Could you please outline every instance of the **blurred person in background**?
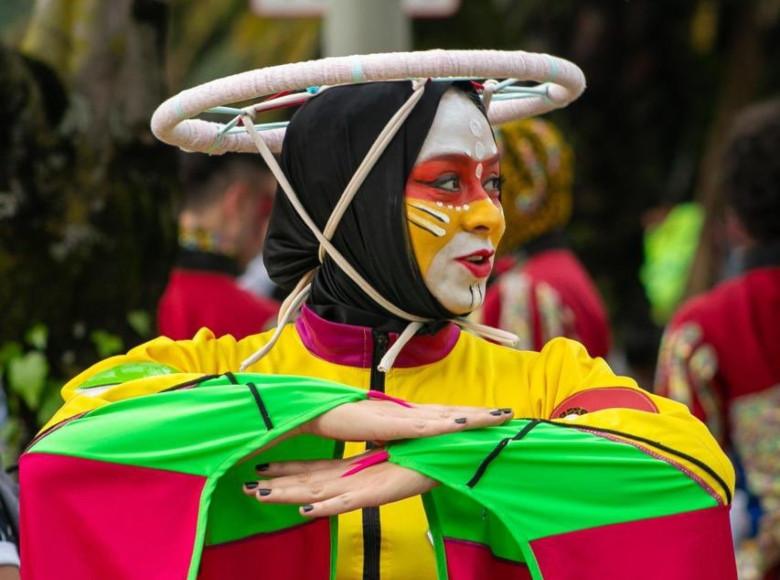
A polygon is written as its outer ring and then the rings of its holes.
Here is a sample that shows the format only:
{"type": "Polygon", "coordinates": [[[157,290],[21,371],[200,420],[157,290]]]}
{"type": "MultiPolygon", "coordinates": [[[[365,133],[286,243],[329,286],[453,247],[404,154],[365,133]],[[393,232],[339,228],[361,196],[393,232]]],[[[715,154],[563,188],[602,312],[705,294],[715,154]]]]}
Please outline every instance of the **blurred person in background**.
{"type": "Polygon", "coordinates": [[[19,547],[19,492],[18,485],[10,476],[4,465],[0,462],[0,580],[16,580],[20,578],[19,568],[20,564],[19,547]]]}
{"type": "Polygon", "coordinates": [[[610,344],[610,332],[603,302],[592,280],[581,263],[568,246],[564,230],[570,219],[572,207],[572,152],[560,133],[551,123],[537,119],[527,119],[503,125],[497,134],[501,152],[502,201],[507,223],[507,230],[499,248],[504,257],[497,265],[497,278],[487,291],[482,317],[484,323],[511,331],[519,337],[517,348],[524,350],[539,350],[551,339],[560,336],[576,339],[584,345],[591,356],[606,357],[610,344]]]}
{"type": "Polygon", "coordinates": [[[161,334],[174,339],[189,339],[202,327],[210,328],[216,336],[230,334],[239,339],[261,331],[271,323],[278,309],[275,301],[252,294],[238,284],[237,277],[261,250],[271,209],[275,184],[273,177],[261,161],[236,154],[221,156],[181,156],[181,176],[184,189],[182,206],[178,216],[179,232],[179,254],[158,307],[158,324],[161,334]]]}
{"type": "Polygon", "coordinates": [[[729,207],[727,227],[743,257],[741,274],[686,302],[677,312],[667,328],[659,357],[656,389],[658,393],[686,403],[726,448],[730,449],[744,470],[743,501],[747,508],[733,510],[732,517],[748,518],[739,525],[735,519],[735,531],[742,578],[777,578],[780,559],[780,98],[748,108],[737,117],[724,150],[721,188],[729,207]],[[749,505],[748,493],[757,499],[756,506],[749,505]]]}

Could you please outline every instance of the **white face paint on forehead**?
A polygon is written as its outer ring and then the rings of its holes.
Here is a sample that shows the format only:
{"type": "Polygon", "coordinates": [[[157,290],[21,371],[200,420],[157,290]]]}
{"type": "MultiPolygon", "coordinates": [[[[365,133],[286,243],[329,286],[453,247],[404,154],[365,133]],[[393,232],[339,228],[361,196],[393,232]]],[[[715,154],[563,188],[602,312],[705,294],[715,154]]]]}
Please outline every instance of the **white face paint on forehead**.
{"type": "Polygon", "coordinates": [[[450,89],[442,97],[430,130],[415,162],[419,163],[434,157],[453,154],[466,155],[477,161],[489,158],[497,154],[497,149],[491,128],[485,116],[463,92],[456,89],[450,89]]]}

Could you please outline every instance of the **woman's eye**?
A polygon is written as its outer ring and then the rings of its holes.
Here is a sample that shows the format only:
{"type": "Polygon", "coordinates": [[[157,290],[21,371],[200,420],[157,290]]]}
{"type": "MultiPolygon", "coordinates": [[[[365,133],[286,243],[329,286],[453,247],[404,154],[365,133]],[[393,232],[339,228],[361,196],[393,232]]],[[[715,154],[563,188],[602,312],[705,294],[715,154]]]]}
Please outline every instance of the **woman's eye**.
{"type": "Polygon", "coordinates": [[[460,187],[460,183],[458,177],[454,175],[446,175],[437,179],[430,183],[430,185],[436,188],[451,192],[459,191],[460,187]]]}
{"type": "Polygon", "coordinates": [[[487,192],[492,193],[496,193],[496,194],[500,193],[502,181],[499,176],[495,176],[490,178],[484,182],[483,186],[487,192]]]}

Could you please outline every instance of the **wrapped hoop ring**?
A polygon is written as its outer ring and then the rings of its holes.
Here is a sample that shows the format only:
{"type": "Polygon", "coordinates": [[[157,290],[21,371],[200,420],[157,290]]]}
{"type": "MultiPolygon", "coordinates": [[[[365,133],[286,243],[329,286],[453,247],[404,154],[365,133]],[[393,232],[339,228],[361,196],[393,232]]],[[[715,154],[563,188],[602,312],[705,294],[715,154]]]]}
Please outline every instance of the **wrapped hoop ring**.
{"type": "MultiPolygon", "coordinates": [[[[162,141],[185,150],[217,154],[228,152],[258,152],[255,144],[240,124],[241,115],[254,115],[265,110],[302,104],[312,96],[330,86],[366,82],[427,78],[438,79],[506,79],[500,82],[490,81],[488,118],[492,124],[500,124],[513,119],[537,115],[566,106],[585,90],[585,79],[581,70],[571,62],[554,56],[517,51],[473,50],[432,50],[419,52],[374,54],[338,57],[267,67],[222,78],[185,90],[163,102],[152,115],[151,126],[154,135],[162,141]],[[231,115],[231,121],[223,123],[194,118],[206,112],[231,115]],[[269,95],[276,96],[247,107],[235,108],[226,105],[260,99],[269,95]],[[531,87],[514,84],[531,80],[541,84],[531,87]]],[[[256,126],[273,153],[280,152],[287,123],[269,123],[256,126]]]]}

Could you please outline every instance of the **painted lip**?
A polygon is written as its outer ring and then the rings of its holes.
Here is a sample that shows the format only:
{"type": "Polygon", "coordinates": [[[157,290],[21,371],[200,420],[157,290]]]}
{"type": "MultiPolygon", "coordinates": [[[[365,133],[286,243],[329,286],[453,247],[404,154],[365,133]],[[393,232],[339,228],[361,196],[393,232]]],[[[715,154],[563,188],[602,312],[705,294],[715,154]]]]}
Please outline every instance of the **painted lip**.
{"type": "Polygon", "coordinates": [[[493,266],[493,262],[494,250],[482,249],[466,255],[455,258],[455,260],[471,272],[477,278],[485,278],[489,276],[493,266]]]}

